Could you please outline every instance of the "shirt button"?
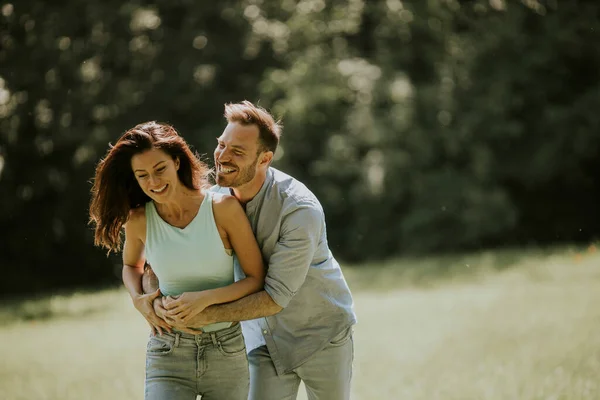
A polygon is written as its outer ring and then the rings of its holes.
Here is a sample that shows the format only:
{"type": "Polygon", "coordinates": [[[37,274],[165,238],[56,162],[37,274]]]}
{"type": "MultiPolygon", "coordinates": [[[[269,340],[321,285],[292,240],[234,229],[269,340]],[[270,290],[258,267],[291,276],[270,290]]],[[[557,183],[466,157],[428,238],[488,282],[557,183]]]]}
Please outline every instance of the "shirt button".
{"type": "Polygon", "coordinates": [[[263,334],[267,334],[269,332],[267,330],[263,330],[263,334]]]}

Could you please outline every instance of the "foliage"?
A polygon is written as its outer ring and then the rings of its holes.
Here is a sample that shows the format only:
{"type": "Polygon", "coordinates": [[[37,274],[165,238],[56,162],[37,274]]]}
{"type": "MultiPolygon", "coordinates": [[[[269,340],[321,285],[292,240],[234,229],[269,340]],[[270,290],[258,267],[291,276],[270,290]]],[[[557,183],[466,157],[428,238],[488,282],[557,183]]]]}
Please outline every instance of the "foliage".
{"type": "Polygon", "coordinates": [[[92,235],[87,222],[87,206],[94,165],[120,133],[139,122],[154,119],[172,122],[201,153],[210,154],[223,125],[222,104],[249,98],[283,116],[284,135],[275,165],[305,182],[319,197],[326,211],[330,244],[338,258],[354,261],[383,258],[404,253],[593,239],[597,233],[597,204],[600,199],[597,150],[600,146],[599,79],[600,55],[594,49],[600,38],[599,5],[587,2],[524,1],[390,0],[375,2],[360,0],[229,0],[220,2],[164,1],[89,2],[25,0],[2,4],[0,40],[0,220],[4,232],[0,254],[5,273],[0,289],[17,292],[114,281],[120,268],[118,258],[108,258],[92,246],[92,235]]]}

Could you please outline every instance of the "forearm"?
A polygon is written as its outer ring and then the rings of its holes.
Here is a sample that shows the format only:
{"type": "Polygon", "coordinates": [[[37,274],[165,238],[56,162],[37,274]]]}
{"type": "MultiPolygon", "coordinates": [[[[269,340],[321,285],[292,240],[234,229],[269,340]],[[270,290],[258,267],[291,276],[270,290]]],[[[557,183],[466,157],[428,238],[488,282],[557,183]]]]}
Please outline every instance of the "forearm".
{"type": "Polygon", "coordinates": [[[274,302],[269,294],[266,291],[262,290],[235,301],[229,303],[213,305],[206,308],[203,313],[212,323],[221,322],[233,322],[249,320],[269,316],[276,314],[283,309],[274,302]]]}
{"type": "Polygon", "coordinates": [[[144,269],[128,265],[123,265],[122,276],[123,282],[132,299],[143,294],[142,285],[142,280],[143,270],[144,269]]]}
{"type": "Polygon", "coordinates": [[[247,277],[227,286],[204,291],[204,293],[210,301],[209,306],[211,305],[227,303],[235,301],[249,295],[257,292],[262,289],[265,280],[255,277],[247,277]]]}

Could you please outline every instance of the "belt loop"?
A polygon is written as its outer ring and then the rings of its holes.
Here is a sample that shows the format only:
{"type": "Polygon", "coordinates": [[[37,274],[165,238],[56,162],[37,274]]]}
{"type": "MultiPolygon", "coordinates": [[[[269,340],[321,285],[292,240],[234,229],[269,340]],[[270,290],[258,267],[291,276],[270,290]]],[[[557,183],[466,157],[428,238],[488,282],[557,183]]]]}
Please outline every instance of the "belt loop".
{"type": "Polygon", "coordinates": [[[210,332],[210,336],[213,344],[216,348],[218,345],[218,343],[216,338],[216,334],[214,332],[210,332]]]}
{"type": "Polygon", "coordinates": [[[179,342],[181,333],[177,332],[176,331],[174,345],[175,348],[179,347],[179,342]]]}

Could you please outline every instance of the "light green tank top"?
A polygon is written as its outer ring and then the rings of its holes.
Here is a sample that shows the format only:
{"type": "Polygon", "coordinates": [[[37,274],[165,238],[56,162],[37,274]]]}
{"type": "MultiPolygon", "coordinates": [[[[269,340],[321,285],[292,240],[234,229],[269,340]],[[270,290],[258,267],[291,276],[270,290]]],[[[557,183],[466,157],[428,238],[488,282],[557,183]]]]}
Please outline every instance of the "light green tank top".
{"type": "MultiPolygon", "coordinates": [[[[220,195],[206,190],[204,199],[196,216],[185,228],[180,228],[170,225],[159,216],[153,201],[148,202],[145,206],[146,224],[146,239],[145,250],[146,258],[159,280],[159,286],[162,294],[174,296],[186,292],[212,289],[229,285],[234,282],[234,271],[233,258],[230,250],[225,249],[214,219],[212,203],[213,197],[220,195]]],[[[211,325],[203,328],[204,331],[212,331],[228,327],[232,323],[226,322],[211,325]]]]}

